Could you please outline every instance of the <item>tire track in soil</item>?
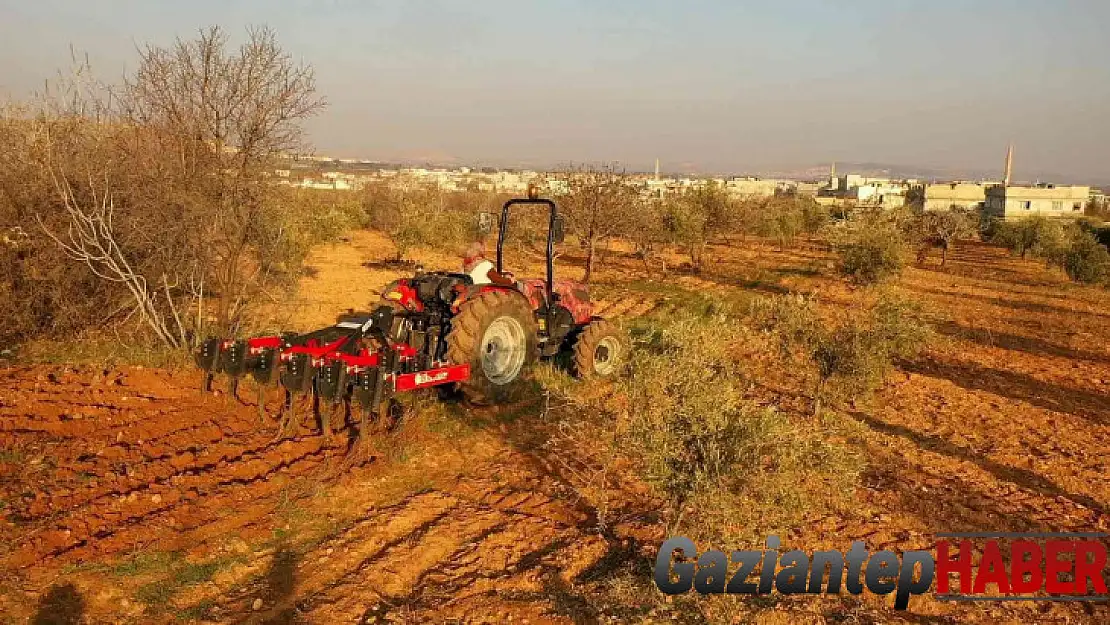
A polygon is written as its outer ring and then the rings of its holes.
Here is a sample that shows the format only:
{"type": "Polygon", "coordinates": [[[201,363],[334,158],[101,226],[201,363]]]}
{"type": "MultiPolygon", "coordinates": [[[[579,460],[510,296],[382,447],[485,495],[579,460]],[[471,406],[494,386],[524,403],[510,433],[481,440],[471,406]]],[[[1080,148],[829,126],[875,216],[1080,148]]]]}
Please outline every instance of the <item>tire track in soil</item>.
{"type": "MultiPolygon", "coordinates": [[[[434,491],[412,496],[400,504],[376,510],[299,557],[295,569],[296,597],[281,598],[244,622],[270,622],[292,612],[312,623],[359,622],[369,614],[381,618],[393,611],[422,623],[456,619],[465,622],[499,622],[509,615],[530,615],[534,622],[551,622],[553,607],[541,598],[548,579],[559,570],[568,580],[597,560],[606,549],[603,539],[584,535],[577,527],[581,515],[544,495],[523,489],[531,485],[507,485],[489,481],[446,492],[434,491]]],[[[254,598],[268,594],[264,585],[253,584],[240,598],[222,606],[222,611],[247,614],[254,598]]]]}
{"type": "MultiPolygon", "coordinates": [[[[12,546],[0,560],[4,568],[13,569],[50,562],[60,564],[115,554],[141,545],[186,546],[221,537],[227,530],[250,529],[275,508],[274,497],[293,479],[310,476],[341,450],[323,447],[318,437],[272,442],[272,426],[260,429],[254,408],[237,404],[217,405],[218,401],[194,391],[174,392],[167,375],[144,373],[140,378],[158,377],[166,400],[179,404],[167,411],[156,400],[120,404],[124,423],[108,428],[94,428],[96,419],[80,420],[52,419],[49,438],[20,424],[51,419],[38,410],[40,399],[51,401],[69,391],[78,395],[87,384],[80,375],[47,373],[49,367],[23,369],[23,376],[7,374],[16,392],[5,392],[0,421],[0,441],[44,457],[21,466],[0,465],[0,493],[9,504],[7,518],[19,520],[4,545],[12,546]],[[55,387],[42,392],[44,378],[55,387]]],[[[117,376],[109,398],[98,400],[102,405],[123,397],[137,396],[125,373],[117,376]]]]}
{"type": "MultiPolygon", "coordinates": [[[[231,536],[269,538],[286,488],[300,479],[318,480],[343,450],[324,446],[318,436],[274,442],[272,424],[260,429],[254,407],[232,404],[192,391],[146,393],[147,401],[121,401],[139,393],[124,373],[91,403],[84,398],[62,410],[39,410],[40,405],[58,406],[67,393],[80,397],[88,389],[88,375],[65,373],[41,382],[46,367],[7,376],[16,392],[4,393],[0,419],[0,436],[36,458],[50,456],[32,471],[0,464],[0,493],[14,505],[5,513],[21,516],[0,564],[33,588],[40,577],[65,566],[114,559],[139,549],[149,552],[182,550],[208,557],[231,536]],[[62,418],[64,411],[87,410],[94,402],[100,412],[77,419],[62,418]],[[28,499],[18,489],[35,491],[28,499]]],[[[254,578],[274,562],[273,550],[226,580],[189,589],[188,606],[206,601],[253,623],[293,610],[313,622],[356,621],[377,607],[438,620],[451,616],[465,620],[509,613],[539,622],[550,622],[554,608],[544,594],[546,580],[562,571],[565,576],[585,568],[605,552],[604,540],[578,529],[584,513],[542,492],[557,487],[529,482],[535,478],[510,451],[489,459],[488,478],[461,482],[449,491],[431,491],[411,496],[394,506],[375,508],[310,548],[296,561],[296,595],[272,601],[262,613],[253,610],[253,598],[267,593],[254,578]]],[[[655,300],[629,299],[617,311],[628,316],[656,306],[655,300]]],[[[158,381],[164,386],[176,383],[165,376],[158,381]]]]}
{"type": "MultiPolygon", "coordinates": [[[[105,496],[77,514],[64,514],[49,521],[50,528],[25,534],[21,538],[22,545],[1,563],[11,567],[23,567],[50,559],[79,560],[92,555],[103,557],[144,542],[157,542],[173,547],[184,541],[182,534],[190,528],[200,529],[224,516],[227,510],[234,510],[244,502],[275,495],[285,484],[271,481],[277,473],[295,468],[292,477],[307,475],[320,464],[326,453],[317,441],[288,442],[283,453],[287,458],[274,461],[259,458],[243,461],[220,462],[204,475],[183,477],[179,482],[172,484],[165,480],[157,480],[134,489],[124,496],[105,496]],[[144,540],[153,527],[159,529],[161,535],[152,541],[144,540]],[[200,516],[192,521],[176,521],[176,513],[187,519],[200,516]],[[202,505],[190,505],[197,500],[203,501],[202,505]],[[223,470],[225,474],[216,474],[215,469],[223,470]]],[[[210,536],[189,536],[189,541],[202,541],[210,536]]]]}

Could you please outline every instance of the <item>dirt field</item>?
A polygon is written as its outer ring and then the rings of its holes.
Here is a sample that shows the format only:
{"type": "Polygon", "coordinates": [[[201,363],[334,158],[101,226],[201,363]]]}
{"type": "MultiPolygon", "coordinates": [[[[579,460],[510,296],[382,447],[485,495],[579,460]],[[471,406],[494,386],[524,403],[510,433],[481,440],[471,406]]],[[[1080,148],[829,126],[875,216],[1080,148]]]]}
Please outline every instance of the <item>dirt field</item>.
{"type": "MultiPolygon", "coordinates": [[[[601,609],[588,597],[607,584],[607,573],[656,550],[664,535],[642,490],[630,485],[617,523],[600,533],[595,510],[576,496],[543,447],[544,426],[522,406],[480,411],[423,401],[420,424],[378,438],[378,455],[358,467],[344,467],[344,451],[308,434],[276,443],[274,422],[259,424],[249,384],[243,394],[248,405],[198,393],[199,376],[190,371],[38,365],[0,369],[0,621],[33,622],[466,623],[699,622],[669,603],[601,609]]],[[[853,540],[866,540],[869,550],[930,548],[936,531],[1110,531],[1110,293],[1070,284],[1035,261],[1019,261],[988,245],[957,248],[943,269],[934,260],[903,275],[902,289],[930,305],[941,340],[921,361],[903,364],[874,403],[844,415],[858,422],[869,463],[849,516],[816,512],[785,541],[798,549],[847,548],[853,540]]],[[[666,281],[618,251],[609,256],[596,288],[603,314],[625,320],[678,305],[691,292],[725,296],[816,290],[826,302],[845,302],[850,290],[831,275],[829,256],[808,245],[782,252],[766,244],[713,247],[713,271],[698,278],[675,271],[666,281]]],[[[742,619],[766,622],[1109,622],[1106,604],[949,604],[918,596],[907,613],[892,612],[889,597],[794,597],[746,602],[742,619]]],[[[292,330],[327,324],[346,307],[365,308],[385,282],[404,273],[379,264],[392,250],[379,235],[357,231],[344,243],[316,251],[287,323],[292,330]]],[[[786,372],[771,371],[753,397],[802,416],[808,402],[786,372]]],[[[455,258],[425,254],[428,269],[451,267],[455,258]]],[[[580,259],[563,258],[563,270],[577,277],[580,259]]],[[[538,258],[527,262],[538,276],[538,258]]]]}

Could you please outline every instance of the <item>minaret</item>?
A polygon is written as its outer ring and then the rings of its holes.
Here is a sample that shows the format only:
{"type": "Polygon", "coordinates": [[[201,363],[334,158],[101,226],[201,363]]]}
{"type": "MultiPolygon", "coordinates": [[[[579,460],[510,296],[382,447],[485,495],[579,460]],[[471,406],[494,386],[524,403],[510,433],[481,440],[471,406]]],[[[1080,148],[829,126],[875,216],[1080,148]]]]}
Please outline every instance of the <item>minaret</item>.
{"type": "Polygon", "coordinates": [[[1007,153],[1005,165],[1005,169],[1003,185],[1006,186],[1010,186],[1011,182],[1012,171],[1013,143],[1010,143],[1007,153]]]}
{"type": "Polygon", "coordinates": [[[660,163],[658,157],[655,161],[655,166],[654,177],[657,182],[660,178],[660,163]]]}

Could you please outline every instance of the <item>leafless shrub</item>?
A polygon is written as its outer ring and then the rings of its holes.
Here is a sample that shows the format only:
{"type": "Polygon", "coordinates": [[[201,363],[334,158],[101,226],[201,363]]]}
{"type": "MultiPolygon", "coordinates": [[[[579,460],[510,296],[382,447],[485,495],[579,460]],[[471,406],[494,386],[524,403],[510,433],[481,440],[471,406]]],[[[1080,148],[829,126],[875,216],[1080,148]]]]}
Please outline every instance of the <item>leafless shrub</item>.
{"type": "Polygon", "coordinates": [[[634,224],[640,202],[636,190],[630,185],[626,172],[614,164],[599,166],[568,167],[556,177],[567,189],[561,197],[561,212],[565,215],[570,233],[576,235],[585,248],[586,258],[583,282],[588,284],[594,272],[600,244],[617,235],[628,233],[634,224]]]}
{"type": "MultiPolygon", "coordinates": [[[[98,82],[84,63],[48,86],[35,107],[5,114],[0,152],[23,164],[12,177],[0,174],[5,220],[45,235],[33,242],[31,256],[49,258],[46,243],[85,269],[54,276],[50,290],[69,292],[71,283],[92,279],[99,311],[122,310],[142,321],[164,345],[189,346],[213,317],[219,332],[235,332],[260,295],[296,275],[295,266],[303,256],[304,225],[311,234],[330,230],[321,221],[303,219],[291,190],[278,187],[268,177],[276,156],[302,147],[299,122],[324,105],[315,95],[311,69],[297,64],[281,49],[269,29],[250,30],[244,45],[232,50],[224,33],[214,28],[202,31],[195,40],[180,40],[168,47],[149,46],[139,51],[139,68],[116,87],[98,82]]],[[[8,288],[26,289],[26,274],[43,269],[9,264],[8,288]]],[[[52,329],[35,322],[17,332],[21,337],[52,329]]],[[[85,315],[75,326],[95,323],[85,315]]]]}
{"type": "Polygon", "coordinates": [[[44,333],[70,333],[131,308],[119,300],[111,287],[88,272],[72,266],[62,251],[39,228],[34,216],[52,206],[53,187],[36,164],[41,155],[32,115],[28,107],[0,107],[0,250],[0,315],[5,321],[0,327],[0,342],[10,346],[27,336],[44,333]]]}
{"type": "Polygon", "coordinates": [[[954,207],[944,211],[923,211],[910,222],[907,234],[917,247],[917,263],[923,263],[930,248],[936,247],[941,249],[941,267],[946,264],[948,252],[958,241],[971,238],[976,235],[979,229],[979,220],[977,215],[969,210],[954,207]]]}
{"type": "Polygon", "coordinates": [[[237,328],[247,308],[272,279],[262,259],[275,251],[269,244],[282,241],[270,231],[282,228],[271,196],[276,187],[265,178],[275,158],[285,152],[304,149],[301,121],[317,113],[325,102],[316,95],[313,68],[296,63],[278,44],[275,33],[268,28],[249,29],[245,43],[231,50],[225,33],[215,26],[201,32],[195,40],[179,40],[169,47],[148,46],[141,51],[138,71],[126,80],[121,93],[121,118],[129,125],[157,130],[156,136],[173,150],[191,184],[189,190],[200,196],[205,222],[198,245],[206,248],[205,258],[217,297],[217,325],[226,329],[237,328]]]}

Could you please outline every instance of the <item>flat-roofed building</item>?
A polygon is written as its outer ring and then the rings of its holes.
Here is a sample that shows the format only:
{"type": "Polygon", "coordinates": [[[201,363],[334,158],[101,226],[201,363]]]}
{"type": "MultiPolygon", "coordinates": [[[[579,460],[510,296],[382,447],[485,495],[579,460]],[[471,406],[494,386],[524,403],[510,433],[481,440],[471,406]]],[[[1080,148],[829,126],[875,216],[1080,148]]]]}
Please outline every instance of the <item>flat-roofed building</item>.
{"type": "Polygon", "coordinates": [[[734,197],[749,198],[755,198],[770,197],[776,194],[784,183],[782,181],[747,177],[745,178],[733,178],[724,183],[724,190],[734,197]]]}
{"type": "Polygon", "coordinates": [[[1078,217],[1083,215],[1085,206],[1089,199],[1091,189],[1087,186],[1069,185],[1039,184],[1035,186],[996,185],[986,189],[985,214],[989,216],[1004,219],[1020,218],[1037,215],[1051,217],[1078,217]]]}
{"type": "Polygon", "coordinates": [[[951,183],[925,184],[923,190],[923,209],[927,211],[938,211],[948,210],[954,207],[963,209],[976,210],[982,208],[986,199],[986,193],[987,185],[980,183],[958,182],[951,183]]]}

